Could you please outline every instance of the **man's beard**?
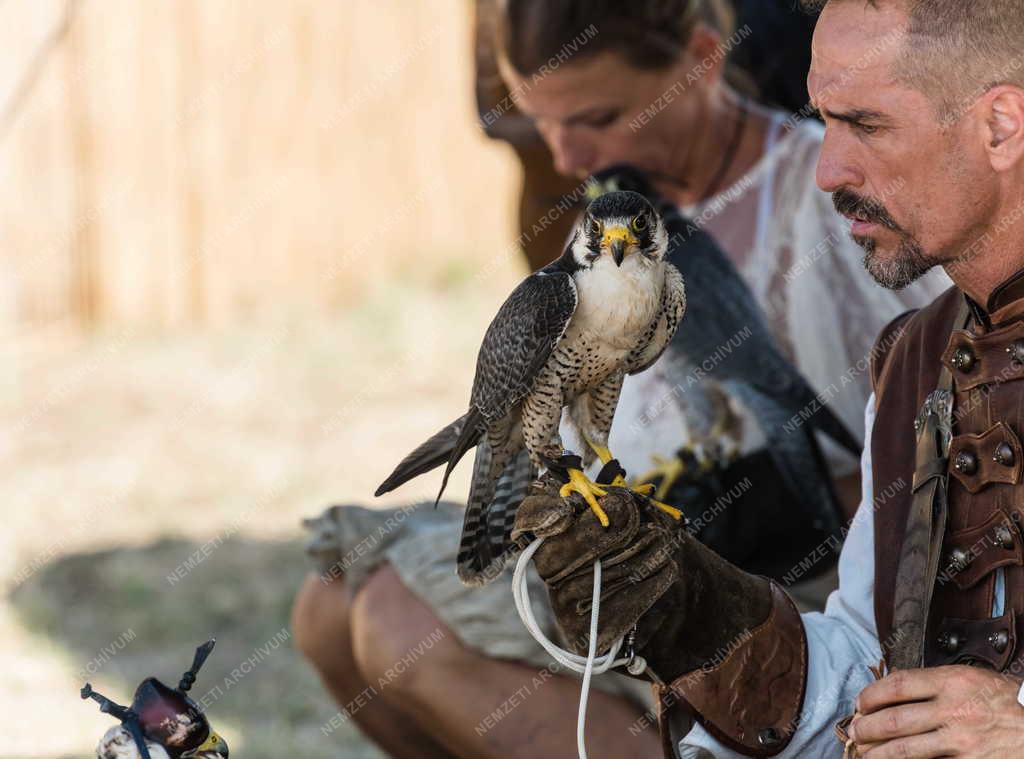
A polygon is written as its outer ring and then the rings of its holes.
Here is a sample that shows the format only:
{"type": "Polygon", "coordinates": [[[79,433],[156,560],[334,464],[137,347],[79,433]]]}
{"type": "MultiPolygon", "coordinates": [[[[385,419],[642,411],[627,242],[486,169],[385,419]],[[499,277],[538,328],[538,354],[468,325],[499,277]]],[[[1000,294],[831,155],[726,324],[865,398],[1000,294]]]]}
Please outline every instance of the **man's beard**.
{"type": "Polygon", "coordinates": [[[897,248],[891,260],[882,260],[877,251],[877,244],[874,238],[852,235],[853,240],[865,250],[864,266],[879,285],[888,289],[901,290],[921,277],[938,263],[927,255],[916,238],[900,227],[881,203],[869,198],[864,198],[849,190],[841,189],[833,194],[833,203],[839,213],[879,224],[899,235],[897,248]]]}

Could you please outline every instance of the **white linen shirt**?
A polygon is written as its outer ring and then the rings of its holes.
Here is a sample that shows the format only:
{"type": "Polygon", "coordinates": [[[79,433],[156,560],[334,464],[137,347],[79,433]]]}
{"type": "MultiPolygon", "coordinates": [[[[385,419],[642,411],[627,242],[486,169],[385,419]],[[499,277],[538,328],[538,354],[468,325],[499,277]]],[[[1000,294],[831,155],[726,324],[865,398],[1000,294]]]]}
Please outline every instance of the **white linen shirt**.
{"type": "MultiPolygon", "coordinates": [[[[781,759],[796,757],[842,757],[843,749],[834,732],[835,723],[853,713],[855,700],[860,691],[874,680],[868,666],[878,666],[881,654],[874,618],[874,510],[885,507],[884,497],[875,498],[872,491],[872,466],[870,450],[870,437],[875,415],[875,397],[871,394],[865,412],[866,443],[861,458],[862,496],[839,559],[839,588],[830,595],[824,612],[805,613],[801,616],[808,642],[808,663],[807,682],[800,724],[786,750],[777,756],[781,759]]],[[[687,756],[687,748],[699,746],[709,751],[718,759],[739,758],[743,756],[723,746],[698,725],[679,743],[680,756],[687,756]]]]}

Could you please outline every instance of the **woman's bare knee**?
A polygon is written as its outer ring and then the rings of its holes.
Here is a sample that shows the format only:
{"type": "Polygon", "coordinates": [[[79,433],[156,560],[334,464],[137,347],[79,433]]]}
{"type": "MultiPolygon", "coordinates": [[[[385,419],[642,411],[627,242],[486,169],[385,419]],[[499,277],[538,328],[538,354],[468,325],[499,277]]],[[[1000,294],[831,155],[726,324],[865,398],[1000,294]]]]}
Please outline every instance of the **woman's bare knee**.
{"type": "Polygon", "coordinates": [[[341,653],[343,648],[350,649],[351,644],[350,621],[350,604],[344,582],[341,578],[324,582],[320,575],[311,572],[303,582],[293,604],[291,615],[291,627],[297,649],[318,668],[328,668],[341,653]]]}
{"type": "Polygon", "coordinates": [[[383,564],[356,593],[351,609],[353,650],[357,665],[366,681],[372,684],[383,683],[396,695],[411,688],[439,666],[449,666],[463,649],[450,630],[425,603],[409,590],[389,564],[383,564]]]}

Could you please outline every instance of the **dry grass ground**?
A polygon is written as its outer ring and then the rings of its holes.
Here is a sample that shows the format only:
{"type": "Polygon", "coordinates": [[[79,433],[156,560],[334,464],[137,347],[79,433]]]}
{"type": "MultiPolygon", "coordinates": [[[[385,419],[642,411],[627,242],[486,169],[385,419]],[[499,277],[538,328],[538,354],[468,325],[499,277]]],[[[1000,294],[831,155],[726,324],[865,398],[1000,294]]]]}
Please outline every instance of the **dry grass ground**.
{"type": "MultiPolygon", "coordinates": [[[[0,576],[5,588],[0,614],[0,665],[9,713],[0,757],[86,757],[111,720],[77,698],[80,671],[90,666],[95,688],[125,702],[138,681],[151,673],[175,683],[199,642],[214,635],[219,643],[194,692],[221,685],[225,692],[210,706],[211,717],[227,736],[234,755],[251,759],[290,756],[314,758],[379,756],[347,725],[327,737],[320,728],[337,712],[288,640],[270,651],[268,641],[285,638],[291,597],[305,570],[298,520],[331,502],[369,501],[373,488],[400,455],[459,413],[469,392],[475,351],[487,322],[521,272],[518,260],[499,260],[494,277],[483,282],[475,275],[491,262],[449,255],[424,258],[414,277],[388,279],[336,314],[319,317],[276,314],[241,328],[173,333],[115,332],[84,338],[52,330],[7,340],[0,358],[9,370],[0,375],[0,491],[5,525],[0,538],[0,576]],[[209,555],[175,584],[166,578],[206,544],[209,555]],[[252,656],[258,660],[240,680],[231,673],[252,656]]],[[[382,505],[433,494],[437,478],[427,477],[382,505]]],[[[450,492],[465,492],[465,467],[450,492]]]]}

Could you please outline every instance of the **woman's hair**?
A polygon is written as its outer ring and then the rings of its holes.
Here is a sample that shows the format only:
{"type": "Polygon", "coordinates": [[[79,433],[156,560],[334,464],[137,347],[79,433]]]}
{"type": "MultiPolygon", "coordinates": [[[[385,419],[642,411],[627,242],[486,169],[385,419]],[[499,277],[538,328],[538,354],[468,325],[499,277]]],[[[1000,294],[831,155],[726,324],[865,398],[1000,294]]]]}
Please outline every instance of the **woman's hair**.
{"type": "Polygon", "coordinates": [[[529,74],[555,62],[561,63],[573,57],[589,56],[602,52],[616,52],[635,67],[650,69],[666,68],[675,63],[688,44],[697,23],[702,21],[725,38],[732,34],[733,12],[728,0],[503,0],[498,35],[498,46],[512,66],[521,74],[529,74]]]}

